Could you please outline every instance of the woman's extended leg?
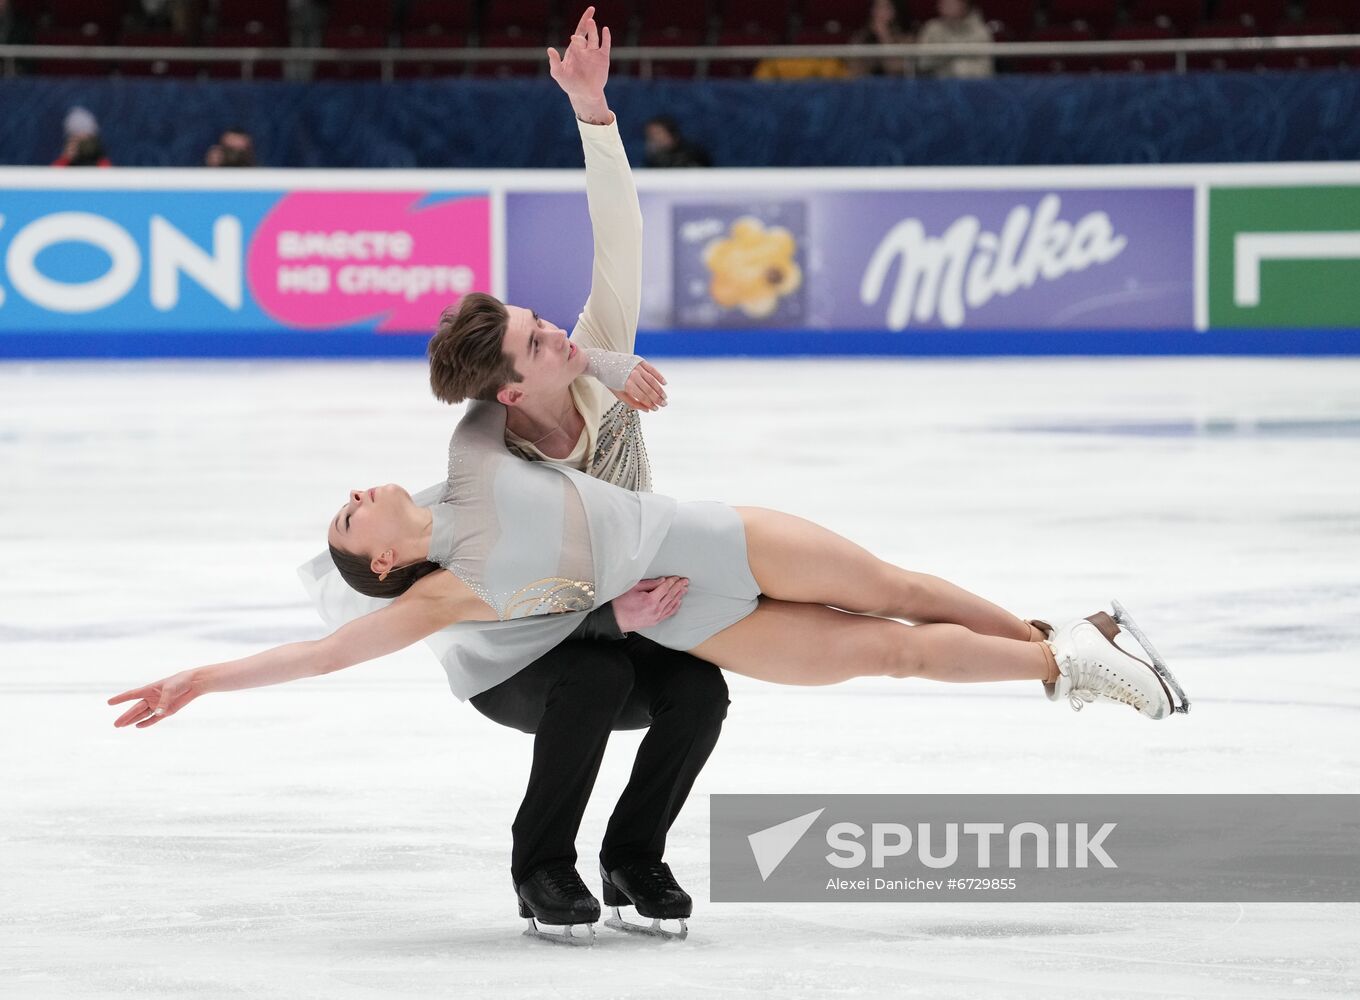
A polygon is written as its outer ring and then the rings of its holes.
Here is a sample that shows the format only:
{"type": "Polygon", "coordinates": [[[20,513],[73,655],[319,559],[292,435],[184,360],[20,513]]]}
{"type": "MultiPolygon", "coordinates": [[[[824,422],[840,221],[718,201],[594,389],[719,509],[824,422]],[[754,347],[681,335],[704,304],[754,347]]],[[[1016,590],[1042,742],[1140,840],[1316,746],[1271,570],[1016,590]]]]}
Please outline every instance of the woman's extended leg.
{"type": "Polygon", "coordinates": [[[982,635],[956,624],[907,625],[887,619],[853,614],[816,604],[794,603],[762,597],[757,611],[698,645],[691,653],[725,669],[772,683],[800,685],[830,685],[861,676],[919,677],[950,682],[969,682],[1043,679],[1050,676],[1051,664],[1040,643],[982,635]]]}
{"type": "Polygon", "coordinates": [[[782,601],[827,605],[861,614],[900,618],[921,624],[953,623],[983,635],[1023,640],[1033,637],[1030,626],[1007,611],[938,577],[904,570],[875,557],[870,552],[827,529],[796,516],[762,508],[737,507],[745,527],[749,566],[763,594],[782,601]]]}

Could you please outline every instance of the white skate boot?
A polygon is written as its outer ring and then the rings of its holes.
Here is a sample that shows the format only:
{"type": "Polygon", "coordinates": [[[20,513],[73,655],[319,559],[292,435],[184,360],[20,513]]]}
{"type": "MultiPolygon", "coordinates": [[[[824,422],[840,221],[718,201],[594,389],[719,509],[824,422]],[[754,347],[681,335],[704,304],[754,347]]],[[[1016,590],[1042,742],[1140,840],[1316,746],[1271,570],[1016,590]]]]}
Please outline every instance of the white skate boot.
{"type": "Polygon", "coordinates": [[[1087,703],[1102,699],[1130,705],[1148,718],[1161,719],[1175,711],[1188,712],[1189,702],[1154,650],[1150,649],[1141,630],[1129,629],[1155,663],[1149,663],[1124,651],[1114,641],[1122,625],[1132,625],[1127,612],[1115,601],[1116,617],[1100,612],[1055,630],[1047,641],[1057,662],[1059,677],[1055,685],[1044,684],[1049,700],[1067,699],[1074,710],[1080,710],[1087,703]],[[1179,698],[1179,705],[1172,694],[1173,687],[1179,698]]]}

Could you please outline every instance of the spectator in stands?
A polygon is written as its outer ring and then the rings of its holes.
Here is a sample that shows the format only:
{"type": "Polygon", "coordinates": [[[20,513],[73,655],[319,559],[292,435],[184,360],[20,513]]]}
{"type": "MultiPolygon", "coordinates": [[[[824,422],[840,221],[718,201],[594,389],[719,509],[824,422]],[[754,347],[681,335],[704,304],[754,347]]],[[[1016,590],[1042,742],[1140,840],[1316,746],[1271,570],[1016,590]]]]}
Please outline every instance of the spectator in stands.
{"type": "Polygon", "coordinates": [[[709,153],[702,147],[684,138],[677,122],[671,116],[663,115],[651,118],[645,124],[646,166],[659,168],[710,167],[712,163],[709,153]]]}
{"type": "Polygon", "coordinates": [[[99,135],[99,127],[94,115],[84,107],[77,106],[70,109],[64,121],[65,143],[61,154],[51,165],[58,167],[75,167],[86,166],[109,167],[111,163],[104,150],[99,135]]]}
{"type": "MultiPolygon", "coordinates": [[[[918,41],[923,44],[989,43],[993,40],[992,33],[975,8],[965,0],[938,0],[938,17],[928,20],[922,28],[918,41]]],[[[918,57],[917,66],[922,73],[938,77],[965,78],[989,77],[993,75],[993,60],[988,56],[918,57]]]]}
{"type": "Polygon", "coordinates": [[[209,148],[205,155],[204,164],[208,167],[243,168],[257,166],[252,136],[243,127],[231,127],[222,132],[217,143],[209,148]]]}
{"type": "Polygon", "coordinates": [[[23,44],[29,40],[24,30],[26,26],[23,20],[14,10],[11,0],[0,0],[0,44],[23,44]]]}
{"type": "MultiPolygon", "coordinates": [[[[898,9],[894,0],[871,0],[868,22],[850,37],[850,43],[865,45],[884,45],[910,43],[914,37],[901,23],[898,9]]],[[[852,61],[849,67],[852,74],[858,76],[870,75],[879,76],[889,75],[906,76],[912,75],[912,65],[910,60],[902,58],[872,58],[852,61]]]]}

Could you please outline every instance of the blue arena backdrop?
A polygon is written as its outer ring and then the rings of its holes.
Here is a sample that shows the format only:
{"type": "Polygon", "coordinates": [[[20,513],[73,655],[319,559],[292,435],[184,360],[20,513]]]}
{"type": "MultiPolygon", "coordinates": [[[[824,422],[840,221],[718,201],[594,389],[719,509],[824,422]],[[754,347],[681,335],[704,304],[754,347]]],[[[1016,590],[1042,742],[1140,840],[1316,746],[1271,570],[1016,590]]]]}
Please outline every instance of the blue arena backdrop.
{"type": "MultiPolygon", "coordinates": [[[[640,79],[625,70],[609,80],[609,99],[635,164],[643,161],[643,122],[660,113],[675,117],[684,134],[709,149],[716,163],[728,168],[1006,167],[1020,165],[1257,163],[1360,160],[1360,74],[1353,69],[1324,69],[1316,52],[1313,69],[1174,73],[1008,73],[987,80],[866,77],[850,80],[640,79]]],[[[197,168],[227,122],[251,132],[263,164],[296,169],[570,169],[581,165],[578,136],[558,86],[545,77],[308,81],[26,76],[0,78],[0,163],[46,166],[60,149],[60,121],[73,105],[85,106],[102,122],[102,136],[118,167],[197,168]]]]}
{"type": "MultiPolygon", "coordinates": [[[[644,221],[644,282],[639,349],[651,356],[1263,354],[1355,354],[1360,341],[1360,220],[1344,220],[1360,189],[1360,166],[1352,164],[1258,166],[638,172],[644,221]],[[1272,303],[1272,270],[1318,267],[1314,287],[1335,299],[1310,313],[1272,303]],[[1328,236],[1290,235],[1291,190],[1308,189],[1306,228],[1316,230],[1331,197],[1338,207],[1328,236]],[[1236,199],[1214,220],[1212,192],[1277,190],[1268,218],[1252,219],[1254,196],[1236,199]],[[1214,294],[1239,298],[1211,326],[1209,274],[1233,285],[1214,294]],[[1325,262],[1289,257],[1300,246],[1323,248],[1325,262]]],[[[442,306],[470,290],[487,290],[540,311],[565,327],[573,322],[590,282],[591,237],[580,172],[348,171],[258,172],[0,170],[0,357],[419,356],[442,306]]]]}

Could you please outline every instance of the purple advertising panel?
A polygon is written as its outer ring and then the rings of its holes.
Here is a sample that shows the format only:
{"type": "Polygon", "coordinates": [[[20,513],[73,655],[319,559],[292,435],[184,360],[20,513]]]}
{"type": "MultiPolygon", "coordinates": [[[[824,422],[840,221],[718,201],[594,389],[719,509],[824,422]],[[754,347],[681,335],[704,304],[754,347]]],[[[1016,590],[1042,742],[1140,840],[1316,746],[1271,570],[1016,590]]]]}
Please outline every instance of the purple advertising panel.
{"type": "MultiPolygon", "coordinates": [[[[1046,189],[912,191],[644,192],[643,329],[772,329],[912,331],[1150,329],[1190,329],[1194,326],[1193,189],[1046,189]]],[[[590,284],[591,237],[584,193],[510,193],[506,205],[507,292],[511,301],[532,306],[564,326],[574,321],[590,284]]]]}

